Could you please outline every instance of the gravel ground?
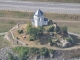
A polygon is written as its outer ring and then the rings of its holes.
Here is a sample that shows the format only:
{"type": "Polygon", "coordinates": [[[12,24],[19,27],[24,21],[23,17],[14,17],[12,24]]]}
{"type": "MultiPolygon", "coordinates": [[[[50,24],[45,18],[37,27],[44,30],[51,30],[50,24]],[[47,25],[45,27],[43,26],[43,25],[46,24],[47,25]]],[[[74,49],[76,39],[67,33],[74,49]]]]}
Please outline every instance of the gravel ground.
{"type": "Polygon", "coordinates": [[[13,53],[13,52],[9,47],[5,47],[5,48],[0,49],[0,59],[5,60],[7,59],[8,53],[8,52],[13,53]]]}

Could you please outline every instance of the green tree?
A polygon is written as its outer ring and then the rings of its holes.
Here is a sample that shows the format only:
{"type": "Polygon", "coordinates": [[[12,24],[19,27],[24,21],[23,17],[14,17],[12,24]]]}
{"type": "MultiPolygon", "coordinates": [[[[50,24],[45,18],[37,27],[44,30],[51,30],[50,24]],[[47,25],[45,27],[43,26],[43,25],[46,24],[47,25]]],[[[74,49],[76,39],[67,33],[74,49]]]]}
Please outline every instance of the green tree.
{"type": "Polygon", "coordinates": [[[46,31],[50,32],[54,32],[54,26],[53,26],[49,27],[50,28],[46,31]]]}
{"type": "Polygon", "coordinates": [[[38,27],[37,29],[37,33],[40,37],[42,35],[45,29],[42,27],[38,27]]]}
{"type": "Polygon", "coordinates": [[[52,39],[50,38],[48,38],[48,41],[50,44],[51,47],[53,44],[52,39]]]}
{"type": "Polygon", "coordinates": [[[55,32],[59,32],[60,31],[60,27],[58,26],[55,28],[54,29],[55,32]]]}
{"type": "Polygon", "coordinates": [[[72,42],[72,39],[71,38],[67,38],[65,39],[69,42],[72,42]]]}
{"type": "Polygon", "coordinates": [[[19,54],[19,58],[18,56],[19,60],[27,60],[28,58],[27,54],[25,52],[21,52],[23,53],[19,54]]]}
{"type": "Polygon", "coordinates": [[[49,56],[49,52],[47,48],[44,47],[40,49],[40,54],[46,57],[49,56]]]}
{"type": "Polygon", "coordinates": [[[19,34],[23,34],[23,30],[18,30],[18,32],[19,34]]]}
{"type": "Polygon", "coordinates": [[[61,30],[63,34],[67,34],[67,28],[68,30],[67,26],[63,26],[61,29],[61,30]]]}
{"type": "Polygon", "coordinates": [[[27,28],[27,33],[30,34],[30,30],[32,29],[32,24],[29,22],[27,25],[26,30],[27,28]]]}

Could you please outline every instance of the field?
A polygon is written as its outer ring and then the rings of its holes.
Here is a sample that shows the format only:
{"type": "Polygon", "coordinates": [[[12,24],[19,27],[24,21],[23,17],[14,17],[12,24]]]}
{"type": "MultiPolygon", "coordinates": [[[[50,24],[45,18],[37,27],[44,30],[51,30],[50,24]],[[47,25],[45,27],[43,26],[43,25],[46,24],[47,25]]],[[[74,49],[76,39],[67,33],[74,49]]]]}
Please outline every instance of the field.
{"type": "MultiPolygon", "coordinates": [[[[0,10],[0,17],[3,17],[8,18],[6,17],[13,18],[21,18],[32,19],[33,18],[33,14],[35,13],[31,12],[24,12],[14,11],[10,11],[0,10]]],[[[80,22],[80,15],[78,15],[72,14],[74,15],[70,14],[63,14],[51,13],[44,13],[44,16],[48,18],[50,20],[56,19],[57,20],[75,20],[73,21],[77,20],[75,21],[79,20],[80,22]]]]}
{"type": "MultiPolygon", "coordinates": [[[[29,22],[33,17],[33,12],[26,12],[12,11],[8,11],[2,10],[4,11],[0,10],[0,32],[4,32],[9,31],[12,27],[18,23],[25,22],[26,24],[28,20],[29,22]]],[[[57,22],[60,26],[65,26],[63,25],[68,26],[68,30],[75,33],[80,33],[79,29],[80,31],[80,15],[76,15],[64,14],[48,13],[44,13],[45,17],[49,19],[49,20],[53,20],[53,22],[57,22]]]]}
{"type": "Polygon", "coordinates": [[[70,3],[80,3],[80,0],[17,0],[20,1],[33,1],[44,2],[59,2],[70,3]]]}

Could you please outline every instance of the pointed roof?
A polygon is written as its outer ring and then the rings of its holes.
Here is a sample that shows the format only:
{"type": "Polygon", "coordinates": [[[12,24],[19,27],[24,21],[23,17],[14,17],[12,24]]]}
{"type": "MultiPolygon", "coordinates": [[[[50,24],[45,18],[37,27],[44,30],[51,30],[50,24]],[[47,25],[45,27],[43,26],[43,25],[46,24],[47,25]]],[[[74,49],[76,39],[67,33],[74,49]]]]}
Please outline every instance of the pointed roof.
{"type": "Polygon", "coordinates": [[[43,13],[39,8],[34,14],[35,16],[39,16],[43,15],[43,13]]]}

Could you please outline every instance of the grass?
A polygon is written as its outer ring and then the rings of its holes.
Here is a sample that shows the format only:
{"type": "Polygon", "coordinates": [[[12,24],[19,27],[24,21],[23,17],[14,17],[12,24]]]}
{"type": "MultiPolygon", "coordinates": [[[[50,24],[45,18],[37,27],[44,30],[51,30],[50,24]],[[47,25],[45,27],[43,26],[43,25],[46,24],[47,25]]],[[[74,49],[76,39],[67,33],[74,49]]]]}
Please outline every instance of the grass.
{"type": "Polygon", "coordinates": [[[10,46],[10,42],[8,42],[8,41],[4,39],[4,36],[0,36],[0,48],[6,47],[10,46]]]}
{"type": "MultiPolygon", "coordinates": [[[[33,14],[35,13],[31,12],[24,12],[14,11],[10,11],[0,10],[0,17],[4,17],[17,18],[21,18],[32,19],[33,18],[33,14]]],[[[72,14],[74,15],[70,14],[63,14],[51,13],[44,13],[45,18],[46,16],[49,20],[54,19],[58,20],[56,19],[63,20],[80,20],[80,15],[78,15],[72,14]],[[58,17],[58,18],[57,19],[57,17],[58,17]]]]}
{"type": "Polygon", "coordinates": [[[70,27],[68,27],[68,31],[75,33],[80,34],[80,28],[70,27]]]}
{"type": "Polygon", "coordinates": [[[24,12],[14,11],[10,11],[0,10],[0,17],[7,17],[20,18],[24,18],[31,19],[33,16],[33,12],[24,12]]]}
{"type": "Polygon", "coordinates": [[[80,3],[80,0],[17,0],[20,1],[33,1],[44,2],[59,2],[70,3],[80,3]]]}
{"type": "Polygon", "coordinates": [[[25,21],[21,20],[13,20],[15,19],[11,20],[8,20],[0,19],[0,33],[9,31],[12,27],[16,25],[18,23],[26,21],[24,20],[25,21]]]}

